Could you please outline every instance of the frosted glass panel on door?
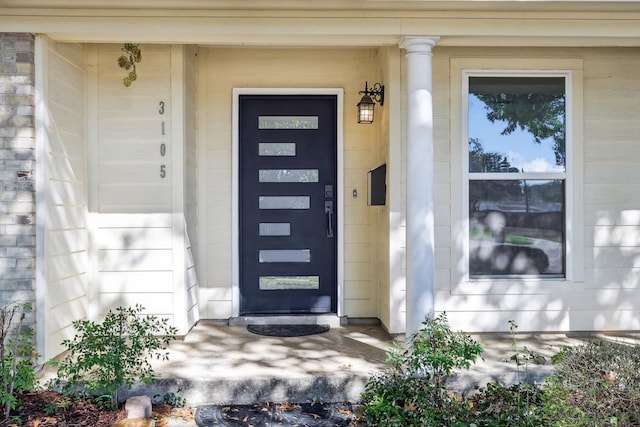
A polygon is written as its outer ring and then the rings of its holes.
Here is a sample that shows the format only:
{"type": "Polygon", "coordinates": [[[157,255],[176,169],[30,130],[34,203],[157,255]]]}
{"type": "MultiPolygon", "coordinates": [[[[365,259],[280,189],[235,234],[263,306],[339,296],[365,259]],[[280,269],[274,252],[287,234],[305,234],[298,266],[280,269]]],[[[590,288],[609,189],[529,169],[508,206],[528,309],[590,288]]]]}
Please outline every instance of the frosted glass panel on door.
{"type": "Polygon", "coordinates": [[[259,236],[290,236],[291,232],[290,227],[290,223],[259,223],[259,236]]]}
{"type": "Polygon", "coordinates": [[[296,156],[296,143],[259,143],[259,156],[296,156]]]}
{"type": "Polygon", "coordinates": [[[310,196],[259,196],[259,209],[310,209],[310,196]]]}
{"type": "Polygon", "coordinates": [[[311,257],[309,249],[286,249],[282,250],[259,250],[259,262],[262,263],[309,263],[311,257]]]}
{"type": "Polygon", "coordinates": [[[318,116],[259,116],[258,121],[258,128],[261,129],[318,129],[318,116]]]}
{"type": "Polygon", "coordinates": [[[319,276],[261,276],[259,279],[259,290],[285,290],[308,289],[319,289],[319,276]]]}
{"type": "Polygon", "coordinates": [[[259,182],[264,183],[317,183],[319,178],[319,173],[317,169],[261,169],[259,172],[259,182]]]}

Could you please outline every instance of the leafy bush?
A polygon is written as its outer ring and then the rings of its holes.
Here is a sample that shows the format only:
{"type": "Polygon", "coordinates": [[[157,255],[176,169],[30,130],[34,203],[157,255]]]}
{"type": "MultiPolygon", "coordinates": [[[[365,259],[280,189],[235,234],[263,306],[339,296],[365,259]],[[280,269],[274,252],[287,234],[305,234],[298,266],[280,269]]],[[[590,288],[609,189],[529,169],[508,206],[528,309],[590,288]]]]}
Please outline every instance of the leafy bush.
{"type": "Polygon", "coordinates": [[[537,385],[517,384],[508,387],[497,383],[489,383],[475,394],[470,397],[471,407],[471,415],[470,420],[479,427],[509,426],[530,427],[546,426],[543,409],[543,389],[537,385]]]}
{"type": "Polygon", "coordinates": [[[149,362],[152,358],[168,360],[168,353],[164,351],[168,345],[175,337],[177,329],[169,325],[167,319],[159,319],[154,316],[141,316],[143,307],[137,304],[134,308],[117,307],[114,311],[109,311],[102,323],[83,320],[74,321],[73,325],[77,332],[75,337],[62,343],[68,349],[68,355],[59,362],[52,362],[57,368],[58,382],[67,381],[63,388],[65,392],[74,394],[79,390],[84,394],[102,401],[106,401],[106,405],[115,408],[118,402],[118,389],[123,386],[131,387],[137,379],[143,383],[154,383],[155,374],[149,362]]]}
{"type": "Polygon", "coordinates": [[[11,304],[0,308],[0,401],[4,410],[5,420],[9,419],[11,410],[16,408],[18,401],[16,395],[34,388],[36,381],[34,366],[36,355],[33,343],[33,330],[25,326],[26,313],[31,310],[29,305],[11,304]]]}
{"type": "MultiPolygon", "coordinates": [[[[454,333],[449,329],[445,315],[432,319],[427,319],[419,333],[411,339],[407,350],[399,346],[387,352],[387,362],[392,366],[386,371],[378,373],[371,377],[363,394],[363,412],[371,425],[384,426],[519,427],[640,426],[640,347],[605,341],[591,342],[576,347],[566,347],[553,358],[554,373],[542,386],[519,383],[511,386],[489,383],[470,396],[460,396],[446,389],[445,379],[456,368],[468,368],[482,351],[480,345],[462,332],[454,333]]],[[[520,382],[520,367],[524,365],[526,377],[529,363],[542,363],[545,358],[526,348],[519,349],[517,345],[517,324],[509,321],[515,355],[510,359],[516,362],[520,382]]]]}
{"type": "Polygon", "coordinates": [[[423,376],[408,376],[392,371],[376,374],[369,380],[366,390],[363,394],[364,401],[363,412],[369,424],[375,426],[466,426],[465,421],[471,406],[462,401],[461,397],[453,393],[436,389],[430,378],[423,376]]]}
{"type": "Polygon", "coordinates": [[[387,362],[392,366],[389,370],[376,374],[368,381],[363,397],[363,410],[368,422],[374,425],[397,426],[423,426],[427,425],[450,426],[464,426],[470,406],[459,396],[446,390],[445,380],[455,368],[468,368],[482,352],[482,347],[465,333],[451,331],[444,313],[434,318],[427,318],[419,332],[410,338],[406,349],[398,345],[387,352],[387,362]]]}
{"type": "Polygon", "coordinates": [[[610,425],[627,426],[640,426],[640,347],[613,342],[597,341],[574,347],[566,347],[554,357],[554,375],[547,379],[545,386],[544,403],[545,415],[550,426],[575,426],[579,425],[600,426],[610,425]]]}

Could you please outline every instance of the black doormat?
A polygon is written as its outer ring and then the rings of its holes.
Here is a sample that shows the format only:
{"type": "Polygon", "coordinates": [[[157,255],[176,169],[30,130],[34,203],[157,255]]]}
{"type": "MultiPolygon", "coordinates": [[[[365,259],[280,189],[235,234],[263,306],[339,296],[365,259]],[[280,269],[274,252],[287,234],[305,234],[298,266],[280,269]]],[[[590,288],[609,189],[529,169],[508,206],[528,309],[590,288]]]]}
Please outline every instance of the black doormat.
{"type": "Polygon", "coordinates": [[[322,333],[327,331],[330,329],[330,325],[319,324],[282,324],[280,325],[248,325],[247,327],[248,331],[259,335],[279,337],[294,337],[312,335],[322,333]]]}
{"type": "Polygon", "coordinates": [[[341,427],[366,425],[362,416],[356,414],[350,403],[307,403],[295,404],[286,402],[278,404],[264,402],[250,405],[204,405],[197,408],[195,416],[196,425],[203,427],[225,426],[286,427],[296,426],[303,427],[341,427]]]}

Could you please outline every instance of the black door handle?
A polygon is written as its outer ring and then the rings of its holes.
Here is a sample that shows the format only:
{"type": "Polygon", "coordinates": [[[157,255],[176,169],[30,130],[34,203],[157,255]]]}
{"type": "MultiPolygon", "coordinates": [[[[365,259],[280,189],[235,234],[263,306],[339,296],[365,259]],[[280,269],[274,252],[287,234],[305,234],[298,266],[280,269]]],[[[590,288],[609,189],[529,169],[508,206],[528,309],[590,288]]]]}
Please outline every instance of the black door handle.
{"type": "Polygon", "coordinates": [[[325,201],[325,213],[327,217],[327,224],[326,235],[329,239],[334,237],[333,222],[333,214],[334,216],[333,207],[333,201],[325,201]]]}

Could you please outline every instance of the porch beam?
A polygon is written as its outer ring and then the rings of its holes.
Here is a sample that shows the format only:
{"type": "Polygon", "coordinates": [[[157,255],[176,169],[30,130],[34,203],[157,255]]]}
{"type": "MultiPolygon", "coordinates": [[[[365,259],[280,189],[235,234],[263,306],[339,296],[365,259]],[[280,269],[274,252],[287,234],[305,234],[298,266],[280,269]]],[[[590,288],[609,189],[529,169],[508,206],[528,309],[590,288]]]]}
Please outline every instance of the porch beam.
{"type": "Polygon", "coordinates": [[[434,239],[434,180],[432,71],[432,49],[440,37],[412,37],[404,37],[399,46],[406,50],[407,74],[407,122],[406,126],[407,150],[407,201],[406,236],[407,243],[406,252],[407,273],[406,290],[406,335],[415,334],[420,328],[421,323],[427,315],[433,314],[435,294],[434,239]]]}
{"type": "Polygon", "coordinates": [[[373,47],[397,45],[399,39],[426,28],[441,36],[438,46],[640,46],[640,13],[633,11],[626,13],[598,13],[577,11],[573,13],[533,13],[525,15],[512,12],[446,12],[423,14],[364,17],[347,13],[328,13],[318,16],[311,13],[301,16],[295,12],[280,12],[279,16],[264,15],[259,18],[250,14],[218,14],[208,11],[186,15],[167,10],[156,11],[152,17],[135,10],[95,10],[85,12],[49,9],[47,10],[0,8],[0,25],[4,31],[47,34],[50,39],[58,42],[119,43],[123,40],[133,40],[137,43],[195,44],[206,46],[230,46],[373,47]],[[157,25],[158,20],[162,20],[162,27],[157,25]]]}

